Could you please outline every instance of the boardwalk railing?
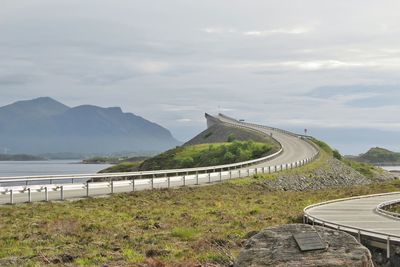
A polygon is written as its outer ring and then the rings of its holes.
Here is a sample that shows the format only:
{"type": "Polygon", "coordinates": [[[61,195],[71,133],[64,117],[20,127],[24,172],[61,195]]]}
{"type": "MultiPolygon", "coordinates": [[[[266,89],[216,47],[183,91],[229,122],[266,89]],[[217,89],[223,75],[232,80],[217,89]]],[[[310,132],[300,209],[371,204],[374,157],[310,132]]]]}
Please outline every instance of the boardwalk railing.
{"type": "Polygon", "coordinates": [[[389,208],[393,206],[394,205],[399,205],[400,203],[400,199],[398,199],[396,200],[384,202],[378,205],[376,209],[376,211],[380,214],[391,218],[394,219],[400,220],[400,213],[395,212],[391,212],[386,209],[389,208]]]}
{"type": "Polygon", "coordinates": [[[328,201],[315,204],[308,206],[304,209],[303,222],[304,223],[315,225],[319,225],[347,232],[351,234],[355,235],[360,243],[362,242],[362,237],[368,237],[374,239],[380,240],[382,243],[386,243],[387,258],[390,258],[391,254],[391,243],[400,244],[400,235],[391,235],[376,231],[360,228],[354,227],[325,220],[313,216],[308,213],[309,210],[315,207],[322,206],[328,204],[350,200],[368,198],[376,196],[381,196],[397,194],[400,192],[394,192],[392,193],[376,194],[372,195],[352,197],[328,201]]]}

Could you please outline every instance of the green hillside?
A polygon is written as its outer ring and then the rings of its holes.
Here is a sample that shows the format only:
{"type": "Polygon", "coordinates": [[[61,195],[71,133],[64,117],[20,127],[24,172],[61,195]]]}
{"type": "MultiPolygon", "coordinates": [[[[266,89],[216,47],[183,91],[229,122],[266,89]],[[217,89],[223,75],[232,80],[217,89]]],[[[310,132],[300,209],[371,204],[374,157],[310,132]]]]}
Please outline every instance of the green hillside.
{"type": "Polygon", "coordinates": [[[353,160],[375,164],[390,165],[400,165],[400,153],[393,152],[389,150],[382,148],[376,147],[371,149],[365,153],[360,155],[360,156],[352,158],[353,160]]]}
{"type": "Polygon", "coordinates": [[[183,145],[167,151],[154,157],[141,162],[125,162],[111,167],[102,171],[102,173],[140,171],[150,170],[173,169],[210,166],[234,163],[253,159],[277,152],[280,148],[280,144],[268,135],[255,131],[234,127],[224,123],[220,123],[212,126],[195,137],[183,145]]]}
{"type": "Polygon", "coordinates": [[[249,141],[235,141],[230,143],[206,144],[179,147],[168,151],[145,161],[140,165],[139,170],[150,170],[173,169],[211,166],[227,164],[245,161],[261,157],[277,151],[277,148],[264,143],[249,141]]]}

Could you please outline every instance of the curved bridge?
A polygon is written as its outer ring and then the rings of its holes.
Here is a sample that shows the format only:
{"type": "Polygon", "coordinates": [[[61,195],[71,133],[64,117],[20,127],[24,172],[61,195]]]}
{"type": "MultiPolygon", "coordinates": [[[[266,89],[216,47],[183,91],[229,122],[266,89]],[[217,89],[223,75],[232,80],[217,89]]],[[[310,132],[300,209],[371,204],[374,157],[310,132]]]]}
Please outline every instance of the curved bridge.
{"type": "Polygon", "coordinates": [[[315,145],[308,141],[306,137],[275,128],[254,124],[241,122],[221,114],[215,117],[206,114],[208,125],[216,123],[223,123],[263,133],[271,136],[281,144],[281,150],[272,155],[254,160],[232,164],[197,168],[154,171],[123,173],[101,174],[63,175],[19,177],[3,177],[0,181],[0,204],[11,204],[25,202],[57,200],[63,200],[67,198],[76,198],[132,191],[195,185],[216,182],[236,178],[244,177],[259,173],[270,173],[298,167],[310,162],[318,155],[319,151],[315,145]]]}
{"type": "Polygon", "coordinates": [[[400,245],[400,219],[395,217],[391,213],[383,211],[382,207],[400,201],[400,192],[394,193],[380,194],[341,199],[317,204],[304,208],[304,218],[306,222],[345,231],[353,235],[362,243],[368,246],[386,250],[387,254],[387,258],[391,258],[391,252],[395,247],[400,245]]]}

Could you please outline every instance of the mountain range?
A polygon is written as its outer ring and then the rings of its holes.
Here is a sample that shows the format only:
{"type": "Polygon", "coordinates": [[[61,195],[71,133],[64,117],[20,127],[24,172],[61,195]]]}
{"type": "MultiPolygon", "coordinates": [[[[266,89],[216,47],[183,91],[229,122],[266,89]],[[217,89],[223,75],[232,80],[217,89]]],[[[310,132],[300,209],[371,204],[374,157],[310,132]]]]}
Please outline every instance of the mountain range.
{"type": "Polygon", "coordinates": [[[97,153],[103,154],[108,153],[147,151],[159,152],[180,144],[172,135],[170,131],[159,125],[131,113],[125,113],[118,107],[105,108],[89,105],[83,105],[71,108],[49,97],[43,97],[35,99],[17,102],[0,108],[0,148],[12,153],[24,153],[35,154],[68,152],[84,154],[97,153]]]}

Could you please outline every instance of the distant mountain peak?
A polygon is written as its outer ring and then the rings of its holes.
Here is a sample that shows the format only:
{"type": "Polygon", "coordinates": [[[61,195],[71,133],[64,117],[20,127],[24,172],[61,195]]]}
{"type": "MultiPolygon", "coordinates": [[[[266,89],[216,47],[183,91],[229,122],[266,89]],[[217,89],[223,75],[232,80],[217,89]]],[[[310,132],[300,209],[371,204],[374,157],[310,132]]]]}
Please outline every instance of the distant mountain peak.
{"type": "Polygon", "coordinates": [[[50,97],[40,97],[29,100],[26,100],[18,101],[8,106],[17,105],[48,105],[46,106],[51,105],[62,107],[66,109],[70,108],[69,107],[54,99],[50,97]]]}
{"type": "Polygon", "coordinates": [[[62,113],[71,108],[49,97],[40,97],[30,100],[26,100],[18,101],[9,105],[2,107],[0,107],[0,111],[6,119],[9,118],[17,119],[21,117],[26,118],[40,118],[52,116],[62,113]]]}
{"type": "Polygon", "coordinates": [[[19,101],[7,106],[0,107],[0,141],[2,145],[10,148],[13,152],[34,154],[41,153],[55,153],[62,152],[85,153],[111,153],[129,150],[133,152],[142,151],[161,151],[180,144],[166,128],[131,113],[124,113],[120,107],[113,107],[105,108],[92,105],[83,105],[71,108],[49,97],[40,97],[30,100],[19,101]]]}

